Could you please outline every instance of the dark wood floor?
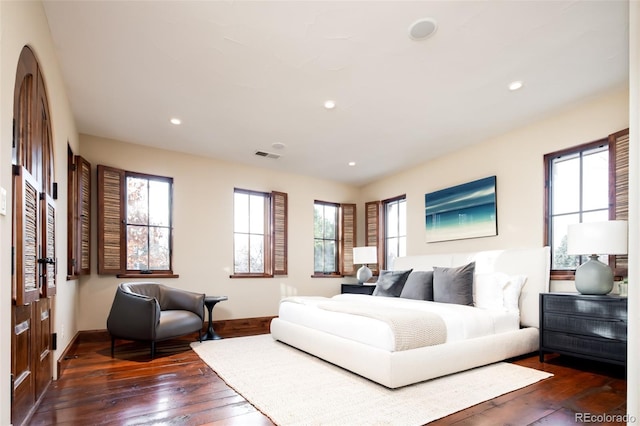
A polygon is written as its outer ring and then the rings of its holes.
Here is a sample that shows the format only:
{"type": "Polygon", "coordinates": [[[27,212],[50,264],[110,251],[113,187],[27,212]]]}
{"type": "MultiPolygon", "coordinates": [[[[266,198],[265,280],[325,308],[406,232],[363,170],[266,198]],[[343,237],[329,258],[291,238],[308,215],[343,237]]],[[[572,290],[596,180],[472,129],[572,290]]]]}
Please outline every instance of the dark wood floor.
{"type": "MultiPolygon", "coordinates": [[[[80,338],[67,354],[66,366],[60,378],[52,384],[31,420],[31,425],[128,425],[132,424],[211,425],[271,425],[271,421],[224,383],[188,346],[193,337],[158,343],[156,357],[151,361],[148,347],[138,343],[118,342],[114,359],[110,355],[110,343],[105,333],[90,337],[80,338]]],[[[624,415],[626,407],[626,382],[624,368],[548,354],[546,363],[540,363],[536,354],[512,361],[517,364],[551,372],[554,377],[475,406],[432,423],[432,425],[518,425],[541,424],[557,426],[576,424],[576,413],[624,415]]],[[[596,424],[621,424],[612,422],[596,424]]]]}

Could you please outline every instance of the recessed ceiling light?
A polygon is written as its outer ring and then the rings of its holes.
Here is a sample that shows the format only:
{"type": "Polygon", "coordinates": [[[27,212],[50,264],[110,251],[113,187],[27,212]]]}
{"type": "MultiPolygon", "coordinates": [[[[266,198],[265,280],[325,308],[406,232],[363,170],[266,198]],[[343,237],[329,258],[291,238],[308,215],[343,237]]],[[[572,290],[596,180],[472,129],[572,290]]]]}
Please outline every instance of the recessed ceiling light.
{"type": "Polygon", "coordinates": [[[413,23],[409,28],[409,37],[412,39],[417,41],[427,39],[435,33],[437,29],[437,23],[434,19],[430,18],[423,18],[413,23]]]}
{"type": "Polygon", "coordinates": [[[523,82],[518,80],[519,81],[514,81],[509,84],[508,87],[510,91],[515,91],[521,89],[523,86],[523,82]]]}
{"type": "Polygon", "coordinates": [[[278,142],[276,142],[272,144],[272,147],[279,150],[284,149],[286,145],[284,143],[278,142]]]}
{"type": "Polygon", "coordinates": [[[181,120],[178,118],[172,118],[171,117],[170,122],[175,125],[179,125],[181,124],[181,120]]]}
{"type": "Polygon", "coordinates": [[[335,101],[331,100],[328,100],[324,102],[324,106],[325,108],[331,110],[329,109],[334,109],[336,105],[335,101]]]}
{"type": "Polygon", "coordinates": [[[348,165],[353,167],[354,165],[355,167],[356,163],[355,161],[350,161],[348,164],[348,165]]]}

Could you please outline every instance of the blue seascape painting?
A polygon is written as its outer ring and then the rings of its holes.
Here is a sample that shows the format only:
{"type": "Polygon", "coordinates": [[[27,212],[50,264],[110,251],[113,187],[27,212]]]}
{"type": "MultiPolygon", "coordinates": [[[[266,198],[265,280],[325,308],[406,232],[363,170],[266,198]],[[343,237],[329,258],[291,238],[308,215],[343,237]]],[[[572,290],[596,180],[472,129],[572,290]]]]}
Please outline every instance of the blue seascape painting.
{"type": "Polygon", "coordinates": [[[425,195],[426,237],[427,242],[445,241],[459,239],[493,236],[497,235],[496,190],[496,176],[486,178],[426,194],[425,195]]]}

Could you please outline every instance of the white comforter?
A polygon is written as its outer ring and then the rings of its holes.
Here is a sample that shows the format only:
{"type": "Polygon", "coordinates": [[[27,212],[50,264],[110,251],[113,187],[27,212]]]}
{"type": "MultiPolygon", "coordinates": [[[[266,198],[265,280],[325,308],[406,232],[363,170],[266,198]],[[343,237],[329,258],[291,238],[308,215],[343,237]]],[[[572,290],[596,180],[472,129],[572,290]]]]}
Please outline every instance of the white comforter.
{"type": "Polygon", "coordinates": [[[446,342],[467,339],[519,329],[519,317],[517,313],[510,312],[486,310],[468,306],[390,297],[382,297],[354,294],[341,294],[332,298],[316,297],[297,297],[283,300],[280,305],[279,315],[281,319],[312,328],[318,329],[331,334],[389,351],[396,351],[396,340],[389,326],[385,322],[372,318],[321,309],[318,305],[332,300],[350,301],[356,303],[366,303],[375,306],[400,307],[431,312],[439,315],[444,321],[447,331],[446,342]]]}

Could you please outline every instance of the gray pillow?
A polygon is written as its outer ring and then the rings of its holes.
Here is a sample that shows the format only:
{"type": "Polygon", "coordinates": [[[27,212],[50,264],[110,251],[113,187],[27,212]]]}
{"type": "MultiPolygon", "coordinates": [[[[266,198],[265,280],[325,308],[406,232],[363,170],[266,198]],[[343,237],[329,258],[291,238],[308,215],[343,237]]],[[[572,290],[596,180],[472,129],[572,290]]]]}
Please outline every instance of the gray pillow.
{"type": "Polygon", "coordinates": [[[373,295],[376,296],[399,297],[407,279],[412,270],[400,271],[388,271],[384,270],[380,272],[373,295]]]}
{"type": "Polygon", "coordinates": [[[473,282],[475,262],[472,262],[466,265],[454,268],[434,267],[433,282],[434,301],[439,302],[466,305],[473,305],[473,282]]]}
{"type": "Polygon", "coordinates": [[[414,271],[409,274],[407,279],[400,295],[401,298],[415,299],[420,300],[433,301],[433,271],[414,271]]]}

